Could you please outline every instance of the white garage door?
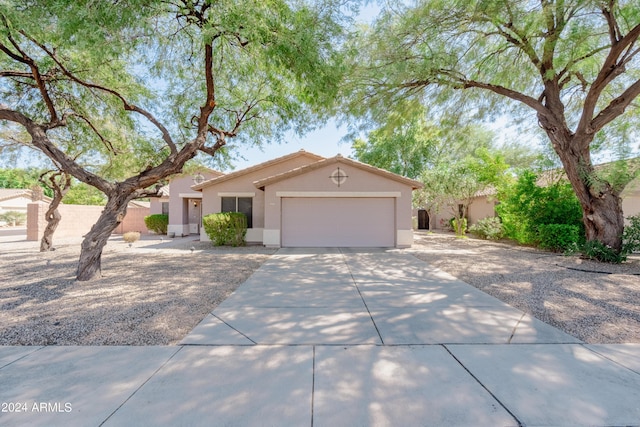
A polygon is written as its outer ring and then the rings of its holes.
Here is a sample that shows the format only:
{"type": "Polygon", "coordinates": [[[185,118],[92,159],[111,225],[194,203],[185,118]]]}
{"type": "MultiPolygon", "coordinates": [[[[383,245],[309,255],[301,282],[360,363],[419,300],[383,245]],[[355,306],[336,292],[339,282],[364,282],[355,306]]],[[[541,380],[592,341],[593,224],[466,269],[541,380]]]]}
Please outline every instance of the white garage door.
{"type": "Polygon", "coordinates": [[[393,247],[395,243],[395,204],[393,198],[282,198],[282,247],[393,247]]]}

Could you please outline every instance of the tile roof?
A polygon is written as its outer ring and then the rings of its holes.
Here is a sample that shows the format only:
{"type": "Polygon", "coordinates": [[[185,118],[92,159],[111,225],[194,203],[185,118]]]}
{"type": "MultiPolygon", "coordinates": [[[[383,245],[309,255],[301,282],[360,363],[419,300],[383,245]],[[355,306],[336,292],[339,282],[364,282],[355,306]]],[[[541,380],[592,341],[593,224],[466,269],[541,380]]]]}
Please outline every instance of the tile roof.
{"type": "Polygon", "coordinates": [[[284,179],[300,175],[319,168],[336,163],[341,163],[348,164],[355,167],[408,185],[415,189],[422,188],[423,184],[419,182],[385,170],[338,155],[330,158],[324,158],[313,163],[296,168],[289,171],[268,177],[254,182],[254,185],[258,188],[264,188],[265,186],[284,179]]]}
{"type": "Polygon", "coordinates": [[[304,156],[313,158],[316,160],[321,160],[325,158],[316,154],[302,150],[301,150],[296,152],[267,161],[247,168],[229,173],[225,175],[210,179],[200,184],[195,185],[191,187],[194,190],[201,190],[204,188],[254,172],[269,166],[278,164],[291,159],[304,156]]]}

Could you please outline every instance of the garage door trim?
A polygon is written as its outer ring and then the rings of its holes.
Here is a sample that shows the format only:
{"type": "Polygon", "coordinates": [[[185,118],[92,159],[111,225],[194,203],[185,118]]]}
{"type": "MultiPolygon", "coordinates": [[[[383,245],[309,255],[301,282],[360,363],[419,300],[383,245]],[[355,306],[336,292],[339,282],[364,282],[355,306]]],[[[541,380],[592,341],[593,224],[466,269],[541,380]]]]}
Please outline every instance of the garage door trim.
{"type": "Polygon", "coordinates": [[[389,197],[382,198],[378,197],[360,198],[316,198],[282,197],[281,205],[280,243],[282,247],[396,247],[396,199],[389,197]],[[322,213],[328,210],[336,212],[345,205],[338,200],[351,201],[339,219],[327,216],[322,213]],[[365,215],[372,207],[380,214],[378,215],[365,215]],[[289,206],[285,208],[285,200],[289,206]],[[327,204],[322,200],[327,200],[327,204]]]}
{"type": "Polygon", "coordinates": [[[319,192],[297,191],[276,191],[276,197],[291,198],[298,198],[302,197],[313,198],[387,198],[401,198],[401,192],[319,192]]]}

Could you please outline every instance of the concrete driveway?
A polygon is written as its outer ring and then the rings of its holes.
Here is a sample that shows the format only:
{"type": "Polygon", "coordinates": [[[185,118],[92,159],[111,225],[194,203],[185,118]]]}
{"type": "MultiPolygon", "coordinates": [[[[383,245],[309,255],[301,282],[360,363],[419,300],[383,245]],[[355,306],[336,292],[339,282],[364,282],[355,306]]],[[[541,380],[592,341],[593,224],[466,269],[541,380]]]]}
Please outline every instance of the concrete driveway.
{"type": "Polygon", "coordinates": [[[293,250],[281,249],[175,347],[0,347],[0,401],[26,403],[26,411],[15,411],[15,405],[0,413],[0,425],[198,425],[387,426],[640,425],[640,345],[585,345],[574,338],[511,307],[401,251],[326,249],[293,250]],[[51,403],[51,411],[36,411],[32,404],[51,403]]]}

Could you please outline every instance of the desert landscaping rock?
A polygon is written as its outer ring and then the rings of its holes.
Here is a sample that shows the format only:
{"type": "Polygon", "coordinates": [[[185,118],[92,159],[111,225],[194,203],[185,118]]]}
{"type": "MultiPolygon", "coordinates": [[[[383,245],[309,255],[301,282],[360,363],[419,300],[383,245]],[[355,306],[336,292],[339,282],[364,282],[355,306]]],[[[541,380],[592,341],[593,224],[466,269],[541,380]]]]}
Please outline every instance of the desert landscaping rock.
{"type": "Polygon", "coordinates": [[[112,239],[105,248],[102,261],[103,278],[88,282],[76,282],[74,275],[80,248],[78,243],[62,245],[54,252],[40,253],[36,244],[32,245],[6,243],[0,244],[0,339],[0,345],[157,345],[176,344],[211,311],[252,274],[274,251],[260,247],[214,248],[210,243],[187,240],[174,242],[162,241],[157,238],[136,242],[132,247],[118,239],[112,239]]]}
{"type": "MultiPolygon", "coordinates": [[[[178,343],[257,269],[276,250],[255,246],[236,248],[213,248],[209,242],[200,242],[189,239],[162,240],[157,236],[149,236],[130,247],[118,237],[113,238],[105,248],[102,265],[104,277],[90,282],[76,282],[74,276],[80,248],[79,240],[58,245],[55,252],[39,253],[37,242],[0,242],[0,345],[170,345],[178,343]]],[[[416,232],[413,248],[404,250],[426,262],[425,269],[438,268],[511,305],[587,343],[594,344],[621,343],[640,343],[640,257],[636,254],[624,265],[603,264],[500,242],[491,242],[471,238],[458,240],[450,233],[416,232]]],[[[411,286],[412,278],[402,276],[402,266],[398,266],[398,280],[411,286]]],[[[381,280],[372,276],[372,283],[381,280]]]]}
{"type": "Polygon", "coordinates": [[[577,255],[567,256],[519,246],[506,242],[494,242],[471,238],[457,239],[450,233],[417,232],[411,251],[415,256],[473,286],[587,343],[640,343],[640,256],[635,254],[624,264],[608,264],[582,259],[577,255]]]}

